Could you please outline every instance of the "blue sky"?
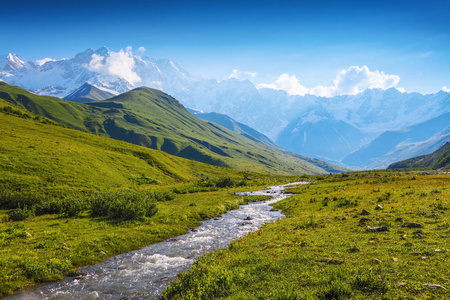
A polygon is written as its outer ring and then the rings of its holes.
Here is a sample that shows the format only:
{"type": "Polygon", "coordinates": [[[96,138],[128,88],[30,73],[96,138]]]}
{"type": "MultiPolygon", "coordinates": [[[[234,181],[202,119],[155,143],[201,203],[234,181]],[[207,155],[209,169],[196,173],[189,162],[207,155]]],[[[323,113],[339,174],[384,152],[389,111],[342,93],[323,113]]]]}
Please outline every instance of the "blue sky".
{"type": "Polygon", "coordinates": [[[3,0],[0,16],[1,36],[0,53],[16,53],[24,60],[70,57],[88,48],[98,48],[104,45],[115,52],[130,46],[134,49],[144,47],[148,56],[156,58],[168,58],[179,63],[193,74],[208,78],[225,79],[236,69],[242,72],[256,72],[257,76],[249,78],[255,83],[272,83],[283,73],[294,75],[303,86],[312,87],[319,85],[331,86],[338,72],[354,66],[366,66],[371,70],[396,75],[400,78],[399,86],[410,92],[433,93],[438,91],[444,86],[450,86],[450,1],[386,1],[382,0],[302,1],[143,1],[83,1],[41,1],[3,0]]]}

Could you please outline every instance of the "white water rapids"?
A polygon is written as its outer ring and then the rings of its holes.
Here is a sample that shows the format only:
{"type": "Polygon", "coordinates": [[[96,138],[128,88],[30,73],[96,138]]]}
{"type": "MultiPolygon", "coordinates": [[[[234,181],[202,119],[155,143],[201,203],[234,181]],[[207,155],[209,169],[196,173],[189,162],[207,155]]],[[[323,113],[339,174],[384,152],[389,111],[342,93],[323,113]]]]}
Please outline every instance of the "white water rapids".
{"type": "Polygon", "coordinates": [[[68,277],[59,282],[41,285],[28,291],[5,298],[7,299],[59,299],[68,300],[113,299],[118,300],[122,298],[131,299],[156,299],[167,286],[171,280],[176,279],[176,274],[189,268],[198,256],[227,246],[229,242],[259,228],[264,224],[284,217],[280,211],[272,211],[270,205],[291,195],[284,193],[286,186],[306,183],[298,182],[279,186],[269,187],[268,190],[260,191],[239,193],[239,195],[270,195],[273,199],[241,205],[239,209],[230,211],[217,218],[203,222],[200,226],[183,235],[130,252],[112,257],[104,262],[95,265],[84,267],[80,270],[87,275],[80,279],[68,277]]]}

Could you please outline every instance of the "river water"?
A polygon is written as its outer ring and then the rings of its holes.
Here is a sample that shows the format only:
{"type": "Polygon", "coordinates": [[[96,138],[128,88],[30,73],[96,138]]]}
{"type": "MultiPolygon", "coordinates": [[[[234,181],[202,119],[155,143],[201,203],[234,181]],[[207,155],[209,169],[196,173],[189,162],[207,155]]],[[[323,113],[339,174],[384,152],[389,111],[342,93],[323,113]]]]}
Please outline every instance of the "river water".
{"type": "Polygon", "coordinates": [[[278,186],[270,187],[266,190],[261,191],[238,193],[242,195],[271,195],[272,199],[260,202],[253,202],[242,206],[238,209],[230,211],[217,218],[203,222],[199,227],[191,230],[187,234],[180,236],[130,252],[110,258],[104,262],[95,265],[84,267],[80,270],[87,275],[77,279],[70,277],[58,282],[41,285],[31,290],[5,298],[10,300],[15,299],[51,299],[66,300],[111,299],[118,300],[125,297],[129,299],[156,299],[172,280],[176,278],[176,274],[189,268],[195,261],[198,256],[227,246],[230,241],[237,239],[259,228],[264,224],[284,217],[281,211],[272,211],[270,204],[284,199],[290,195],[284,193],[286,186],[305,183],[301,182],[278,186]]]}

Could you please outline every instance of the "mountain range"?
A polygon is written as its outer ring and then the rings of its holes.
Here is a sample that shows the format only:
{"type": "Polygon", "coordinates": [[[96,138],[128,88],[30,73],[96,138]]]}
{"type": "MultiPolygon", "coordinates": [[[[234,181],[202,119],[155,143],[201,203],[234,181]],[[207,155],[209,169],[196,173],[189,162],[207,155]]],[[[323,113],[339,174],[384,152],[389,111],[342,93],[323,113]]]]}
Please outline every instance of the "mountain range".
{"type": "MultiPolygon", "coordinates": [[[[393,88],[387,90],[377,89],[369,89],[355,95],[345,95],[328,98],[311,95],[290,95],[285,91],[265,88],[259,89],[250,81],[233,78],[220,81],[200,78],[192,75],[177,63],[166,59],[156,59],[145,57],[126,51],[114,52],[103,47],[96,50],[90,49],[80,53],[69,59],[54,60],[48,59],[37,62],[24,62],[15,54],[0,55],[0,79],[38,94],[77,99],[71,95],[87,82],[99,89],[122,93],[140,86],[146,86],[161,90],[177,99],[186,107],[210,113],[223,114],[258,131],[285,149],[300,154],[355,168],[383,168],[396,160],[410,158],[406,156],[431,151],[434,147],[423,147],[424,142],[437,139],[433,130],[422,135],[423,140],[408,144],[409,151],[384,151],[382,159],[372,156],[374,152],[364,150],[379,137],[388,132],[399,130],[404,130],[450,112],[450,94],[442,91],[435,94],[403,93],[393,88]],[[115,62],[120,62],[127,66],[123,72],[117,72],[115,62]],[[352,157],[364,155],[368,156],[355,161],[352,157]]],[[[406,141],[399,141],[393,148],[402,148],[406,141]]],[[[443,137],[439,142],[444,143],[449,138],[443,137]]]]}
{"type": "Polygon", "coordinates": [[[80,103],[65,101],[55,97],[35,95],[19,87],[0,82],[0,98],[6,100],[12,104],[76,129],[150,148],[163,151],[170,154],[218,166],[228,167],[245,171],[279,174],[320,174],[345,171],[345,169],[314,159],[296,155],[244,136],[212,122],[201,120],[190,113],[174,98],[158,90],[145,87],[135,89],[106,100],[86,103],[80,103]]]}

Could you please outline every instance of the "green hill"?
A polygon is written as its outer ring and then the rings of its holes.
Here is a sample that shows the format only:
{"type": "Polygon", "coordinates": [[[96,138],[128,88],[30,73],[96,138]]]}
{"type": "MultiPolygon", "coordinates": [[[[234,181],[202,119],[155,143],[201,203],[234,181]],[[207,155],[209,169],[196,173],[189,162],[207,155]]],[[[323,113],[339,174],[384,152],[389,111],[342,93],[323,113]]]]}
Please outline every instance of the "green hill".
{"type": "Polygon", "coordinates": [[[143,184],[168,184],[180,181],[198,181],[199,174],[211,177],[232,176],[240,176],[238,171],[214,166],[173,156],[163,152],[100,136],[64,127],[47,119],[13,107],[4,100],[0,100],[0,184],[4,190],[13,190],[17,191],[39,189],[54,191],[104,190],[133,187],[143,184]]]}
{"type": "Polygon", "coordinates": [[[271,147],[263,143],[253,141],[214,123],[202,120],[192,115],[175,99],[160,91],[148,88],[139,88],[104,101],[88,103],[77,103],[64,101],[58,98],[35,95],[15,86],[0,82],[0,97],[31,112],[51,119],[76,129],[86,131],[162,151],[181,157],[192,159],[214,165],[250,171],[278,174],[319,174],[343,171],[343,169],[321,161],[300,156],[271,147]]]}
{"type": "Polygon", "coordinates": [[[388,169],[413,168],[427,168],[435,170],[438,169],[450,169],[450,142],[446,142],[444,145],[434,152],[430,154],[416,157],[398,162],[391,164],[388,169]]]}

